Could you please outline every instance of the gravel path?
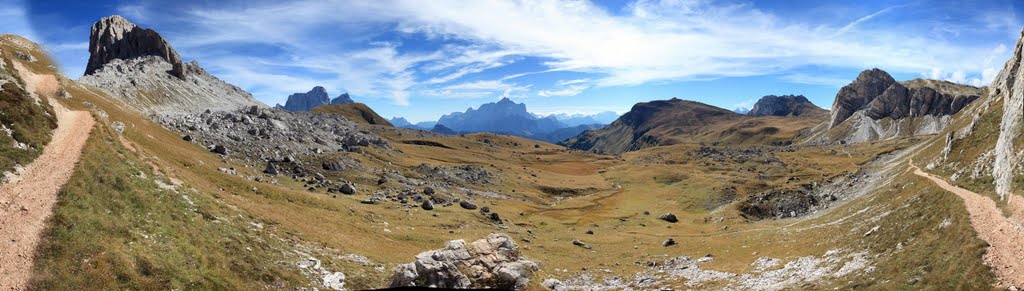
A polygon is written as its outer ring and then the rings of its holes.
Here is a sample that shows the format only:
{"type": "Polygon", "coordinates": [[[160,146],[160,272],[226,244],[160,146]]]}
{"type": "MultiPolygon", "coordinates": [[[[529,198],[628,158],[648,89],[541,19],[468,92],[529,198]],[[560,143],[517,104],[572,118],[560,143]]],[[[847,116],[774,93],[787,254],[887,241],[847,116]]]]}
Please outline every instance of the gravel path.
{"type": "MultiPolygon", "coordinates": [[[[911,163],[911,167],[916,175],[927,178],[940,187],[961,197],[964,201],[969,214],[971,224],[980,238],[987,242],[990,246],[984,256],[985,263],[991,267],[999,279],[996,287],[1007,288],[1013,286],[1017,288],[1024,287],[1024,244],[1024,229],[1010,218],[1006,218],[993,200],[962,188],[949,184],[944,180],[923,171],[911,163]]],[[[1018,203],[1011,203],[1009,207],[1016,207],[1018,203]]],[[[1019,213],[1020,209],[1014,209],[1012,213],[1019,213]]]]}
{"type": "Polygon", "coordinates": [[[53,107],[58,119],[58,128],[54,130],[52,139],[39,157],[25,168],[25,172],[19,177],[0,187],[0,290],[24,290],[32,274],[34,253],[56,201],[58,192],[71,176],[94,123],[92,116],[87,111],[71,111],[51,98],[50,103],[53,107]]]}

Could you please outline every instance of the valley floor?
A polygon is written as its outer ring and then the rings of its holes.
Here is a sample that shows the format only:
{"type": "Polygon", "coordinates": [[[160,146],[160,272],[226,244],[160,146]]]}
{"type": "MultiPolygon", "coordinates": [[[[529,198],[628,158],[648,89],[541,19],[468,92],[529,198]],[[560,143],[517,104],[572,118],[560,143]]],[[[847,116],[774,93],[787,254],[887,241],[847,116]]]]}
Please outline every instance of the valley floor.
{"type": "Polygon", "coordinates": [[[12,181],[0,186],[0,237],[5,238],[0,244],[0,257],[3,261],[0,265],[0,286],[4,289],[25,289],[32,274],[33,258],[49,217],[58,198],[57,193],[70,178],[95,122],[88,111],[71,111],[52,98],[50,102],[57,116],[58,126],[54,133],[51,141],[45,148],[43,154],[26,167],[24,171],[12,181]]]}

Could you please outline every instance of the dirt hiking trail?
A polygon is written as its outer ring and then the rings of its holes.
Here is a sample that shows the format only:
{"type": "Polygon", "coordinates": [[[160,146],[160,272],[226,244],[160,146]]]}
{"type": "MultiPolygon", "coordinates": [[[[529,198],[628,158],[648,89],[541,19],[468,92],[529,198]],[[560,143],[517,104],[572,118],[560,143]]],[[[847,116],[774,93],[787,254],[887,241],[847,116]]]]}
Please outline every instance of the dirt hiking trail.
{"type": "MultiPolygon", "coordinates": [[[[1011,219],[1004,216],[1002,211],[992,199],[950,184],[944,180],[923,171],[910,162],[910,166],[916,175],[924,177],[930,180],[938,186],[962,198],[969,213],[970,222],[980,238],[990,244],[983,259],[986,264],[990,266],[999,279],[996,287],[1003,288],[1019,288],[1024,287],[1024,229],[1011,219]]],[[[1010,207],[1015,207],[1017,203],[1011,203],[1010,207]]],[[[1018,212],[1018,209],[1011,212],[1018,212]]]]}
{"type": "Polygon", "coordinates": [[[26,167],[24,172],[18,177],[0,187],[0,290],[25,290],[32,274],[35,250],[39,243],[47,221],[57,200],[57,193],[71,176],[95,122],[88,111],[71,111],[51,98],[50,102],[56,114],[58,126],[53,133],[52,139],[39,157],[26,167]]]}

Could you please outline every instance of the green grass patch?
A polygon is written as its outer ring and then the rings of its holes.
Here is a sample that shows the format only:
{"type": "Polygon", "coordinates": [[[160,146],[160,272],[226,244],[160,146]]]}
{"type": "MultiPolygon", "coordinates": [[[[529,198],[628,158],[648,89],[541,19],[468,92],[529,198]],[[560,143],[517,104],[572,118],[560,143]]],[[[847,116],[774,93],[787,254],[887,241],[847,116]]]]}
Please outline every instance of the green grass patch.
{"type": "Polygon", "coordinates": [[[79,289],[86,285],[90,289],[249,289],[272,287],[305,286],[309,284],[282,249],[288,249],[288,244],[265,230],[250,226],[252,219],[223,205],[208,195],[180,187],[177,191],[161,189],[155,180],[170,183],[121,145],[110,128],[98,125],[86,145],[81,160],[72,178],[61,192],[42,245],[38,250],[32,289],[59,290],[79,289]]]}
{"type": "Polygon", "coordinates": [[[0,93],[0,123],[10,131],[10,135],[0,132],[0,172],[11,170],[17,164],[26,165],[41,154],[46,144],[50,141],[52,132],[57,126],[52,108],[44,101],[38,103],[23,89],[15,83],[9,82],[3,84],[0,93]],[[28,148],[18,148],[14,146],[15,142],[24,143],[28,148]]]}

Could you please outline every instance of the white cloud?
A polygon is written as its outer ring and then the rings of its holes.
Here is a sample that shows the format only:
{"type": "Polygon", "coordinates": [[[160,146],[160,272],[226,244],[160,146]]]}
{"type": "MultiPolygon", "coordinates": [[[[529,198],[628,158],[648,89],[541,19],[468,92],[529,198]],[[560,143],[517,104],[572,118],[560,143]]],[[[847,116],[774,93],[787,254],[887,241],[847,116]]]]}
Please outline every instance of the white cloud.
{"type": "Polygon", "coordinates": [[[35,41],[39,41],[32,27],[28,21],[28,18],[21,2],[22,1],[8,0],[0,0],[0,25],[3,29],[3,33],[7,33],[19,35],[28,39],[35,41]]]}
{"type": "Polygon", "coordinates": [[[544,97],[565,96],[575,96],[580,94],[584,91],[591,87],[584,85],[570,85],[561,89],[555,90],[543,90],[538,92],[538,96],[544,97]]]}
{"type": "Polygon", "coordinates": [[[793,73],[791,74],[782,75],[781,79],[794,83],[814,85],[822,85],[836,87],[842,87],[853,81],[847,77],[831,76],[815,75],[803,73],[793,73]]]}
{"type": "Polygon", "coordinates": [[[748,5],[722,4],[709,1],[641,1],[631,4],[625,15],[614,15],[588,2],[523,1],[439,1],[426,6],[417,1],[396,1],[395,13],[403,16],[397,20],[405,30],[477,41],[515,49],[527,54],[553,59],[547,64],[555,69],[606,74],[596,82],[598,86],[632,85],[663,80],[682,80],[705,77],[746,76],[775,73],[803,65],[823,65],[860,68],[876,66],[899,71],[914,71],[938,66],[980,74],[975,68],[977,59],[969,57],[981,53],[978,47],[967,47],[917,35],[912,31],[890,30],[862,30],[859,25],[895,8],[888,8],[841,27],[831,27],[814,24],[792,23],[748,5]],[[502,11],[502,21],[494,21],[493,11],[502,11]],[[449,9],[456,4],[460,9],[449,9]]]}
{"type": "Polygon", "coordinates": [[[501,97],[521,97],[515,93],[530,91],[530,86],[522,86],[514,84],[506,83],[500,80],[486,80],[484,81],[475,81],[450,85],[442,87],[438,89],[425,89],[420,91],[421,94],[447,99],[470,98],[480,98],[488,96],[494,96],[496,91],[501,97]]]}
{"type": "Polygon", "coordinates": [[[755,99],[748,99],[735,104],[730,108],[733,109],[742,108],[749,109],[747,110],[752,109],[753,105],[755,104],[757,100],[755,99]]]}
{"type": "MultiPolygon", "coordinates": [[[[275,65],[314,72],[312,82],[347,87],[356,95],[392,99],[395,104],[408,105],[410,97],[475,98],[522,91],[521,86],[501,82],[540,72],[565,71],[586,73],[594,79],[562,84],[538,92],[538,96],[573,96],[593,87],[636,85],[657,82],[777,74],[794,83],[838,85],[849,80],[791,73],[791,69],[809,66],[859,69],[876,67],[895,72],[927,72],[934,68],[946,73],[942,78],[981,85],[991,79],[998,65],[984,59],[990,56],[1001,58],[1008,52],[991,50],[992,43],[953,43],[934,33],[921,33],[934,28],[879,29],[867,23],[912,7],[895,6],[864,15],[851,22],[839,24],[807,23],[761,10],[751,4],[711,1],[639,0],[614,13],[592,2],[528,0],[515,1],[483,0],[478,1],[436,0],[427,5],[417,0],[348,1],[304,1],[284,3],[256,2],[234,7],[193,9],[186,16],[192,26],[175,40],[175,45],[202,55],[206,46],[225,44],[259,44],[281,48],[288,57],[271,60],[275,65]],[[380,31],[397,31],[400,37],[420,33],[430,39],[451,43],[433,52],[400,52],[398,43],[379,43],[366,47],[380,31]],[[474,74],[505,67],[524,55],[544,60],[543,67],[529,72],[511,70],[501,80],[454,83],[474,74]],[[362,48],[340,45],[321,34],[326,26],[352,37],[341,42],[364,44],[362,48]]],[[[292,81],[272,69],[248,67],[235,70],[233,76],[277,83],[292,81]]],[[[1007,20],[996,15],[982,19],[994,30],[1015,26],[1015,18],[1007,20]]],[[[125,6],[120,10],[151,19],[154,12],[139,6],[125,6]]],[[[203,63],[221,63],[223,58],[207,56],[203,63]]],[[[231,79],[235,83],[253,82],[231,79]]]]}

